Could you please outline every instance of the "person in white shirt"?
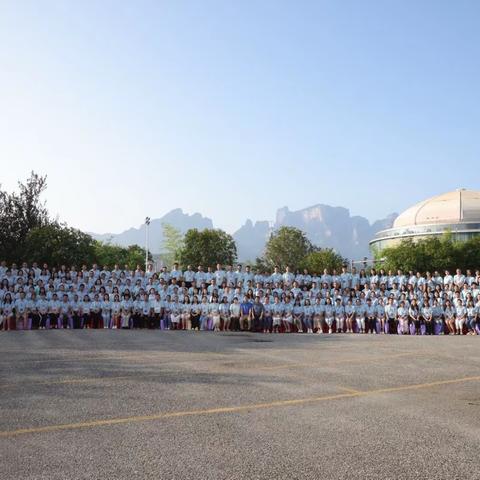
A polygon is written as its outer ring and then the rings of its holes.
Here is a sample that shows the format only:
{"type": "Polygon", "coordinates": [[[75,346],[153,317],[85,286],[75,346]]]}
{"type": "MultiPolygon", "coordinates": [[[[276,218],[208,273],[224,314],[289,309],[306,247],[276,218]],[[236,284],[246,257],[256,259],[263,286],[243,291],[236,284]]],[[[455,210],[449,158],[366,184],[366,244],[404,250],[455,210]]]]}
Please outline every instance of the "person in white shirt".
{"type": "Polygon", "coordinates": [[[404,334],[404,335],[409,333],[409,315],[408,308],[406,308],[405,301],[400,301],[399,304],[397,314],[398,312],[398,333],[400,334],[404,334]]]}
{"type": "Polygon", "coordinates": [[[195,278],[195,273],[192,268],[191,265],[188,265],[187,268],[186,272],[185,270],[183,277],[184,276],[185,285],[187,288],[191,288],[194,282],[195,278]]]}
{"type": "Polygon", "coordinates": [[[453,282],[455,286],[461,289],[465,283],[465,277],[460,269],[458,269],[457,268],[456,273],[453,278],[453,282]]]}
{"type": "Polygon", "coordinates": [[[349,333],[353,333],[353,327],[355,320],[355,308],[354,306],[351,298],[350,297],[347,301],[347,305],[345,307],[345,312],[346,332],[349,333]]]}
{"type": "Polygon", "coordinates": [[[398,330],[397,325],[398,320],[397,316],[398,314],[397,307],[394,302],[394,298],[390,297],[386,306],[385,307],[386,320],[385,325],[385,333],[396,334],[398,330]]]}
{"type": "Polygon", "coordinates": [[[287,266],[283,275],[282,278],[283,281],[285,286],[288,287],[292,284],[295,278],[295,275],[290,271],[290,267],[287,266]]]}
{"type": "Polygon", "coordinates": [[[107,329],[111,329],[113,327],[112,326],[111,304],[109,295],[105,293],[103,296],[103,299],[100,303],[102,320],[103,322],[103,327],[107,329]]]}
{"type": "Polygon", "coordinates": [[[19,298],[15,301],[14,305],[16,321],[16,330],[26,330],[28,327],[28,306],[27,301],[25,297],[25,293],[22,291],[20,294],[19,298]]]}
{"type": "Polygon", "coordinates": [[[345,309],[343,305],[342,304],[342,299],[337,297],[335,303],[335,314],[336,332],[338,333],[343,332],[341,333],[346,333],[345,322],[345,309]]]}
{"type": "Polygon", "coordinates": [[[472,300],[469,300],[466,307],[467,311],[467,319],[466,323],[468,331],[467,334],[470,335],[475,335],[476,333],[477,315],[478,317],[477,309],[474,304],[472,300]]]}
{"type": "Polygon", "coordinates": [[[380,298],[375,306],[376,320],[376,329],[377,333],[380,333],[385,331],[386,316],[384,302],[382,298],[380,298]]]}
{"type": "Polygon", "coordinates": [[[16,324],[14,312],[14,301],[10,292],[7,292],[4,297],[2,302],[0,305],[1,315],[0,315],[2,322],[4,330],[16,330],[16,324]]]}
{"type": "Polygon", "coordinates": [[[365,310],[366,319],[365,324],[365,333],[371,333],[376,334],[376,308],[372,301],[371,297],[367,299],[365,310]]]}
{"type": "Polygon", "coordinates": [[[425,327],[425,333],[429,335],[433,335],[433,313],[432,309],[428,303],[426,303],[422,306],[421,311],[421,316],[423,320],[425,327]]]}
{"type": "Polygon", "coordinates": [[[357,298],[354,308],[355,308],[355,318],[357,333],[365,333],[366,331],[366,324],[365,320],[366,312],[366,308],[364,304],[362,304],[361,298],[357,298]]]}
{"type": "Polygon", "coordinates": [[[239,299],[236,295],[233,299],[233,303],[230,305],[229,310],[230,315],[229,320],[229,328],[230,328],[235,331],[238,331],[240,327],[241,305],[240,307],[239,299]]]}
{"type": "Polygon", "coordinates": [[[325,302],[324,309],[324,316],[326,324],[328,327],[328,333],[332,335],[332,331],[335,315],[335,310],[330,297],[328,297],[325,302]]]}
{"type": "Polygon", "coordinates": [[[457,305],[455,311],[455,333],[458,335],[463,335],[463,330],[466,319],[467,314],[467,310],[465,306],[463,304],[462,300],[458,300],[457,305]]]}

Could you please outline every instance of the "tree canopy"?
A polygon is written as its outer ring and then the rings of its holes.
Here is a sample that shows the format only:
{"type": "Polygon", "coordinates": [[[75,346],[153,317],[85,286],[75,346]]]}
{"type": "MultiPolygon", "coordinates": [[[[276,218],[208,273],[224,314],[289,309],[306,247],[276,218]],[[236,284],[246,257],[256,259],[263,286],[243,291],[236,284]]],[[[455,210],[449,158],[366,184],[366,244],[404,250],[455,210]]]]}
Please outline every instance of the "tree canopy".
{"type": "Polygon", "coordinates": [[[441,271],[446,269],[452,271],[458,268],[463,270],[480,268],[480,237],[474,237],[466,241],[455,241],[451,233],[448,232],[440,236],[432,236],[428,238],[417,241],[410,239],[402,241],[399,245],[386,248],[380,251],[375,252],[375,257],[382,260],[381,266],[388,270],[394,270],[401,269],[404,271],[433,271],[437,270],[441,271]]]}
{"type": "Polygon", "coordinates": [[[321,274],[326,269],[330,272],[334,270],[340,270],[343,265],[346,264],[346,259],[334,251],[334,249],[326,248],[324,249],[319,249],[308,254],[306,256],[301,263],[301,268],[306,269],[310,272],[321,274]]]}
{"type": "Polygon", "coordinates": [[[237,255],[237,251],[235,242],[231,235],[219,229],[206,229],[201,231],[197,229],[190,229],[185,234],[182,248],[179,252],[179,259],[181,264],[185,266],[188,265],[196,266],[201,265],[206,267],[210,266],[213,267],[218,263],[231,265],[236,261],[237,255]]]}
{"type": "Polygon", "coordinates": [[[137,245],[122,247],[96,241],[88,234],[64,224],[50,218],[46,206],[40,197],[47,187],[46,178],[33,172],[25,183],[18,182],[18,191],[10,193],[0,189],[0,258],[10,263],[25,261],[31,263],[47,263],[54,266],[64,265],[76,265],[96,263],[111,267],[116,264],[133,268],[138,264],[143,264],[145,257],[145,250],[137,245]]]}
{"type": "Polygon", "coordinates": [[[267,267],[271,269],[276,265],[283,269],[287,266],[293,269],[300,268],[302,263],[307,255],[316,249],[309,240],[304,232],[297,228],[283,226],[271,235],[270,239],[266,243],[264,256],[260,261],[267,267]]]}
{"type": "Polygon", "coordinates": [[[41,201],[41,196],[46,188],[46,178],[32,172],[30,176],[25,183],[18,182],[18,192],[8,192],[0,189],[0,258],[13,262],[19,260],[24,253],[23,250],[27,237],[32,230],[40,228],[50,223],[47,210],[45,204],[41,201]]]}

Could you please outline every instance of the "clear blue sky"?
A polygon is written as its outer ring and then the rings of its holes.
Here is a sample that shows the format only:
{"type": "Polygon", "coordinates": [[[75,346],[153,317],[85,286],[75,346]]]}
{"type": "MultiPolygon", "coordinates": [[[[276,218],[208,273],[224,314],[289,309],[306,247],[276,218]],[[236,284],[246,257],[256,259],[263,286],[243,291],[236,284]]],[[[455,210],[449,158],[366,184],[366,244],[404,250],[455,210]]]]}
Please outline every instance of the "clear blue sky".
{"type": "Polygon", "coordinates": [[[480,127],[480,4],[477,0],[383,1],[208,1],[48,1],[0,0],[0,183],[10,189],[32,169],[48,175],[49,186],[46,198],[51,212],[75,227],[97,232],[118,231],[140,224],[145,216],[158,217],[175,207],[213,217],[215,225],[232,232],[247,219],[273,219],[277,208],[286,205],[294,210],[318,203],[344,206],[373,221],[431,195],[459,187],[479,189],[480,127]]]}

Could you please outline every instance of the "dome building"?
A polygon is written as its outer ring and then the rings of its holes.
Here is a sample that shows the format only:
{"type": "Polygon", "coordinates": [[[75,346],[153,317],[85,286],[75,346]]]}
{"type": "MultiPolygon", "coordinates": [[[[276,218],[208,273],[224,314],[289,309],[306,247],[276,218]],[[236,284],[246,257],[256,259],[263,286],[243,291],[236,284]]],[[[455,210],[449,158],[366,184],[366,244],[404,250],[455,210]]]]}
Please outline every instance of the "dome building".
{"type": "Polygon", "coordinates": [[[455,240],[465,241],[473,236],[480,235],[480,192],[463,189],[453,191],[439,195],[420,202],[409,208],[396,218],[392,228],[377,232],[370,242],[370,248],[376,251],[399,244],[402,240],[409,239],[415,240],[428,238],[433,235],[440,235],[449,230],[455,240]]]}

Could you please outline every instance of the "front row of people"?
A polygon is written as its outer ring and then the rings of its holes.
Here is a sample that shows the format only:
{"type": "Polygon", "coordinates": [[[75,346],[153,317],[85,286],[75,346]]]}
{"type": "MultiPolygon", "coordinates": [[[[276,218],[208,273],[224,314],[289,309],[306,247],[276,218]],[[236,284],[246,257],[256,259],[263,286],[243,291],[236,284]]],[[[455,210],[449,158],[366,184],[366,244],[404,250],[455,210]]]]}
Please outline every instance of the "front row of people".
{"type": "Polygon", "coordinates": [[[370,297],[366,301],[349,299],[344,303],[341,298],[316,299],[313,303],[308,299],[273,296],[273,302],[267,297],[261,299],[257,296],[254,300],[245,297],[241,303],[236,296],[230,304],[225,296],[221,302],[216,296],[211,298],[194,296],[191,301],[187,295],[181,303],[174,297],[163,301],[158,293],[152,298],[137,296],[132,300],[129,293],[114,296],[113,302],[107,294],[102,300],[97,293],[91,301],[87,294],[81,301],[76,295],[71,302],[66,294],[60,301],[55,293],[50,301],[43,298],[26,300],[23,295],[13,302],[8,292],[0,306],[0,329],[6,330],[108,328],[127,329],[217,330],[230,331],[246,330],[260,332],[349,333],[432,334],[480,334],[480,313],[471,300],[464,305],[461,299],[453,303],[448,300],[442,306],[437,299],[431,304],[418,305],[415,299],[411,302],[397,301],[391,296],[385,305],[382,297],[373,303],[370,297]]]}

